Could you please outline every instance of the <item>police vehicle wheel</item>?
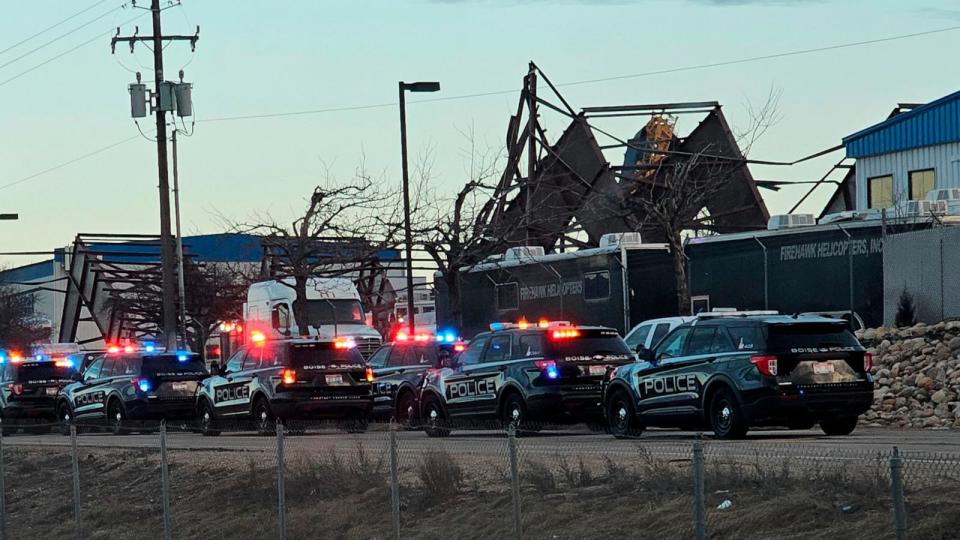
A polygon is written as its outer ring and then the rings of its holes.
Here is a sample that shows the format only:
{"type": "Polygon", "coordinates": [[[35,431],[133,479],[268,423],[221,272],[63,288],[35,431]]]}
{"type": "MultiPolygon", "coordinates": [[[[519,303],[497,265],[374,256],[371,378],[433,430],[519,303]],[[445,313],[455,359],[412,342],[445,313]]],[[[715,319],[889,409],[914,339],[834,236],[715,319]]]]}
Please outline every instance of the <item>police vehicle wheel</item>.
{"type": "Polygon", "coordinates": [[[203,400],[200,409],[199,413],[200,431],[203,436],[218,436],[221,432],[216,428],[218,427],[213,409],[208,401],[203,400]]]}
{"type": "Polygon", "coordinates": [[[107,410],[107,417],[108,425],[112,434],[119,435],[129,434],[131,432],[125,428],[126,415],[121,404],[117,399],[114,399],[109,402],[107,410]]]}
{"type": "Polygon", "coordinates": [[[258,435],[267,436],[275,434],[276,432],[275,418],[270,409],[269,405],[263,397],[257,399],[253,409],[253,421],[258,435]]]}
{"type": "Polygon", "coordinates": [[[713,395],[709,412],[711,427],[716,437],[722,439],[734,439],[744,437],[748,430],[748,426],[735,396],[732,391],[726,388],[722,388],[713,395]]]}
{"type": "MultiPolygon", "coordinates": [[[[68,406],[66,403],[61,403],[57,409],[57,414],[60,434],[67,436],[70,436],[70,427],[73,423],[73,418],[68,406]]],[[[79,433],[79,426],[77,429],[79,433]]]]}
{"type": "Polygon", "coordinates": [[[525,403],[522,397],[516,393],[512,393],[507,396],[502,407],[501,418],[504,428],[508,429],[511,427],[518,431],[517,435],[521,435],[520,431],[536,431],[535,427],[530,424],[525,403]]]}
{"type": "Polygon", "coordinates": [[[431,396],[426,399],[423,410],[424,412],[424,431],[430,437],[448,437],[451,431],[447,426],[448,421],[437,398],[431,396]]]}
{"type": "Polygon", "coordinates": [[[858,417],[855,416],[851,417],[842,417],[824,420],[820,422],[820,427],[825,434],[831,436],[842,436],[851,434],[856,428],[858,421],[858,417]]]}
{"type": "Polygon", "coordinates": [[[618,439],[636,437],[640,436],[642,432],[642,428],[637,422],[633,405],[629,397],[626,392],[621,390],[615,392],[608,402],[607,416],[608,420],[608,431],[618,439]]]}
{"type": "Polygon", "coordinates": [[[395,413],[394,413],[397,424],[406,429],[414,427],[415,417],[416,419],[414,396],[412,392],[408,391],[404,391],[398,396],[395,413]]]}

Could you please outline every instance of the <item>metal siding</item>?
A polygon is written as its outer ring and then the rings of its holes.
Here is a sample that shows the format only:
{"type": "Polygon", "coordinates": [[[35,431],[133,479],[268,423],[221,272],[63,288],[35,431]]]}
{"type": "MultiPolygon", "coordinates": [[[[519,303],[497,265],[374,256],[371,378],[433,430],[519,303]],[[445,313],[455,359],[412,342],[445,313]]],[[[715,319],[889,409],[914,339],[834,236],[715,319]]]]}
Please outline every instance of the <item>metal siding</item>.
{"type": "Polygon", "coordinates": [[[960,187],[960,168],[955,163],[960,157],[960,143],[947,144],[919,148],[906,151],[859,158],[856,165],[857,209],[867,209],[867,182],[869,178],[889,174],[893,174],[895,198],[907,196],[909,171],[933,168],[935,172],[935,188],[960,187]]]}
{"type": "Polygon", "coordinates": [[[894,322],[901,293],[905,290],[912,295],[918,322],[935,323],[945,319],[960,316],[960,289],[954,285],[960,280],[960,252],[954,246],[960,245],[960,227],[949,227],[889,235],[884,244],[884,285],[884,323],[891,326],[894,322]]]}
{"type": "Polygon", "coordinates": [[[960,91],[915,110],[894,117],[886,121],[849,136],[844,139],[848,157],[858,158],[960,141],[960,91]]]}

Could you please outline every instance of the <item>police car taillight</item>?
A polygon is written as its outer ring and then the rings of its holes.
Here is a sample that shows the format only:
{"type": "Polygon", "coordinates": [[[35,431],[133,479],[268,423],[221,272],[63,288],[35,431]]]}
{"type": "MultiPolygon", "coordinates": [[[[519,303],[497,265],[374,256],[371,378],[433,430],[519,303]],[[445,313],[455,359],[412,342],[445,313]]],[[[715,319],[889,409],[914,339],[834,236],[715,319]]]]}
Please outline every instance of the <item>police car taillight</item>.
{"type": "Polygon", "coordinates": [[[366,368],[365,369],[365,378],[366,382],[371,383],[373,382],[374,378],[374,373],[372,368],[368,367],[366,368]]]}
{"type": "Polygon", "coordinates": [[[148,392],[151,390],[152,386],[149,380],[144,378],[132,378],[131,382],[135,389],[139,390],[141,392],[148,392]]]}
{"type": "Polygon", "coordinates": [[[284,369],[281,373],[282,383],[288,385],[296,383],[297,380],[295,371],[291,369],[284,369]]]}
{"type": "Polygon", "coordinates": [[[557,366],[555,361],[551,360],[539,360],[534,363],[537,368],[541,370],[548,379],[555,379],[559,378],[559,370],[557,366]]]}
{"type": "Polygon", "coordinates": [[[778,361],[776,356],[772,355],[756,355],[751,357],[751,361],[763,375],[772,376],[777,376],[778,370],[778,361]]]}
{"type": "Polygon", "coordinates": [[[874,364],[873,359],[873,354],[869,352],[865,352],[863,362],[865,372],[870,372],[873,368],[874,364]]]}

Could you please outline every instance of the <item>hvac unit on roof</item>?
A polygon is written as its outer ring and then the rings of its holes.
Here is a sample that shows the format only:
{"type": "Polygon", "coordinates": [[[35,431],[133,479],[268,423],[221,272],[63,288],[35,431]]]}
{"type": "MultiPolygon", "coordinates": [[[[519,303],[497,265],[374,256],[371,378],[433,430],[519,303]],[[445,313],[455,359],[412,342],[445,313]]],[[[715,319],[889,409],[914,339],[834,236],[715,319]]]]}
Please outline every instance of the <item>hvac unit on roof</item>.
{"type": "Polygon", "coordinates": [[[643,246],[640,232],[624,232],[622,233],[610,233],[602,235],[599,244],[600,248],[613,247],[620,247],[631,248],[643,246]]]}
{"type": "Polygon", "coordinates": [[[515,246],[517,247],[512,247],[507,250],[504,255],[504,260],[518,260],[526,258],[530,258],[544,255],[546,250],[541,246],[515,246]]]}
{"type": "Polygon", "coordinates": [[[946,200],[909,200],[902,201],[897,204],[891,209],[894,217],[913,217],[928,216],[932,214],[941,215],[947,214],[948,206],[946,200]]]}
{"type": "Polygon", "coordinates": [[[769,230],[777,230],[816,225],[816,218],[811,214],[785,214],[783,215],[775,215],[770,217],[767,228],[769,230]]]}

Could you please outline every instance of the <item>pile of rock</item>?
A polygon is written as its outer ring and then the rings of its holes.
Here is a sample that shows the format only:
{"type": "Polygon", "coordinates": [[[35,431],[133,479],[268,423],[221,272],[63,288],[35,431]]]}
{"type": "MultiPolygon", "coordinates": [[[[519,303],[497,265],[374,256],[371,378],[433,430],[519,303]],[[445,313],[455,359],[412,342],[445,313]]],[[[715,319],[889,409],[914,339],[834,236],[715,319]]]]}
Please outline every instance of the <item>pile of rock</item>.
{"type": "Polygon", "coordinates": [[[875,399],[873,408],[861,418],[867,425],[925,428],[960,428],[960,333],[960,321],[949,321],[933,325],[919,324],[912,327],[865,329],[857,334],[863,344],[874,355],[875,399]]]}

